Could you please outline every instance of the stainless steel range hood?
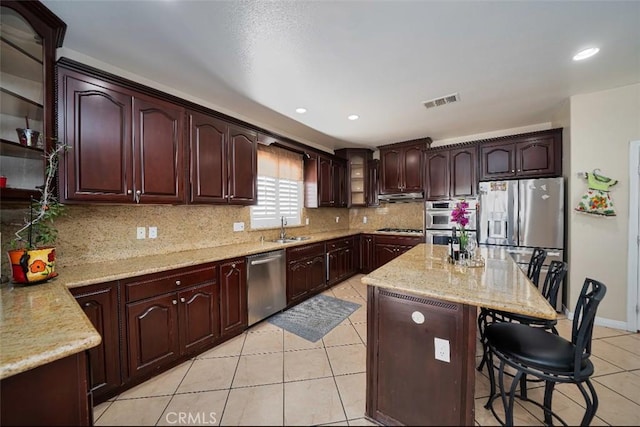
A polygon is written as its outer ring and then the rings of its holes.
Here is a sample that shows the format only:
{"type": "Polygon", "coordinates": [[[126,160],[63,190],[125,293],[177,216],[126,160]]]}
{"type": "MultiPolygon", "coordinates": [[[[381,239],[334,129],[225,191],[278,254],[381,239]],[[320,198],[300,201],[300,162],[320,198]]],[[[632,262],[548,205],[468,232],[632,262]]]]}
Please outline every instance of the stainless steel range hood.
{"type": "Polygon", "coordinates": [[[424,196],[422,192],[414,192],[412,193],[405,193],[383,194],[379,194],[378,198],[380,202],[393,203],[421,202],[424,201],[424,196]]]}

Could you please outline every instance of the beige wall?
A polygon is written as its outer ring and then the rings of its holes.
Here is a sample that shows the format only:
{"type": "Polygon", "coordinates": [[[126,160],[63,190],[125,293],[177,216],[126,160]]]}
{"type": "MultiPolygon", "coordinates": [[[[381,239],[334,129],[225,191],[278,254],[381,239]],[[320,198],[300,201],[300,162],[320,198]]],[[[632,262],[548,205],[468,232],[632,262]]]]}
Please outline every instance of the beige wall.
{"type": "Polygon", "coordinates": [[[629,209],[629,141],[640,138],[640,84],[588,94],[573,96],[570,101],[570,156],[569,169],[564,172],[568,178],[569,253],[571,284],[569,291],[569,307],[572,312],[584,278],[589,277],[603,282],[609,289],[598,311],[598,317],[619,322],[626,322],[627,294],[627,253],[629,209]],[[618,180],[618,184],[612,188],[610,193],[617,211],[617,217],[603,218],[578,213],[573,210],[583,192],[587,190],[586,180],[577,176],[579,172],[589,172],[598,167],[602,174],[618,180]]]}

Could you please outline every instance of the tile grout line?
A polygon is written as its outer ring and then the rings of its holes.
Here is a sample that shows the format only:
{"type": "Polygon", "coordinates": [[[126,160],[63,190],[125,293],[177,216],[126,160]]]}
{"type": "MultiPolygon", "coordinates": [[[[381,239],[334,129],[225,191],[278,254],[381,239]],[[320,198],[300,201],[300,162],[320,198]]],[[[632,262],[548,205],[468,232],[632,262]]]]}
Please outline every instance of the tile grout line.
{"type": "Polygon", "coordinates": [[[229,401],[230,393],[233,387],[233,383],[235,379],[237,372],[244,347],[246,342],[247,334],[243,332],[244,338],[238,356],[238,358],[231,381],[227,390],[227,395],[222,409],[222,413],[219,419],[218,425],[222,426],[222,422],[228,401],[229,401]]]}

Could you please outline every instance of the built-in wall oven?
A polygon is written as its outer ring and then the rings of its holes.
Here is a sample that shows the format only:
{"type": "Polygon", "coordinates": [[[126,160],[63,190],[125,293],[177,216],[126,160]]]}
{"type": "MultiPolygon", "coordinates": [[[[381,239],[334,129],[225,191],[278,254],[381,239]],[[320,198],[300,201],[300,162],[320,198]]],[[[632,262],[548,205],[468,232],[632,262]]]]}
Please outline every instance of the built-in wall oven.
{"type": "MultiPolygon", "coordinates": [[[[432,229],[446,229],[450,230],[456,224],[451,221],[451,215],[455,207],[459,200],[446,200],[444,201],[427,201],[425,207],[425,226],[427,230],[432,229]]],[[[477,200],[473,199],[466,200],[469,205],[467,209],[469,212],[469,224],[467,228],[471,230],[475,230],[477,221],[476,215],[477,209],[477,200]]]]}
{"type": "MultiPolygon", "coordinates": [[[[461,200],[443,200],[441,201],[429,201],[425,202],[425,243],[430,244],[447,245],[451,236],[451,229],[458,225],[452,221],[451,216],[456,204],[461,200]]],[[[468,213],[469,223],[466,228],[470,234],[470,238],[476,239],[477,215],[477,205],[478,203],[476,199],[467,199],[468,207],[467,209],[468,213]]]]}

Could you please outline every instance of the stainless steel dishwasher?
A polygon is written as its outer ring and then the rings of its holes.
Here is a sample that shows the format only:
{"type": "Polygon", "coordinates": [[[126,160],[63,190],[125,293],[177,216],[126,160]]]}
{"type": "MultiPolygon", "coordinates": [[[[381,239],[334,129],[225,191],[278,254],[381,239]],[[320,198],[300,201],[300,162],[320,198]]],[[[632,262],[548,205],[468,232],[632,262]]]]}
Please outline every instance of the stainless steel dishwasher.
{"type": "Polygon", "coordinates": [[[286,285],[285,250],[279,250],[250,256],[247,257],[247,263],[248,267],[247,276],[248,320],[248,324],[252,325],[285,308],[286,306],[286,285]]]}

